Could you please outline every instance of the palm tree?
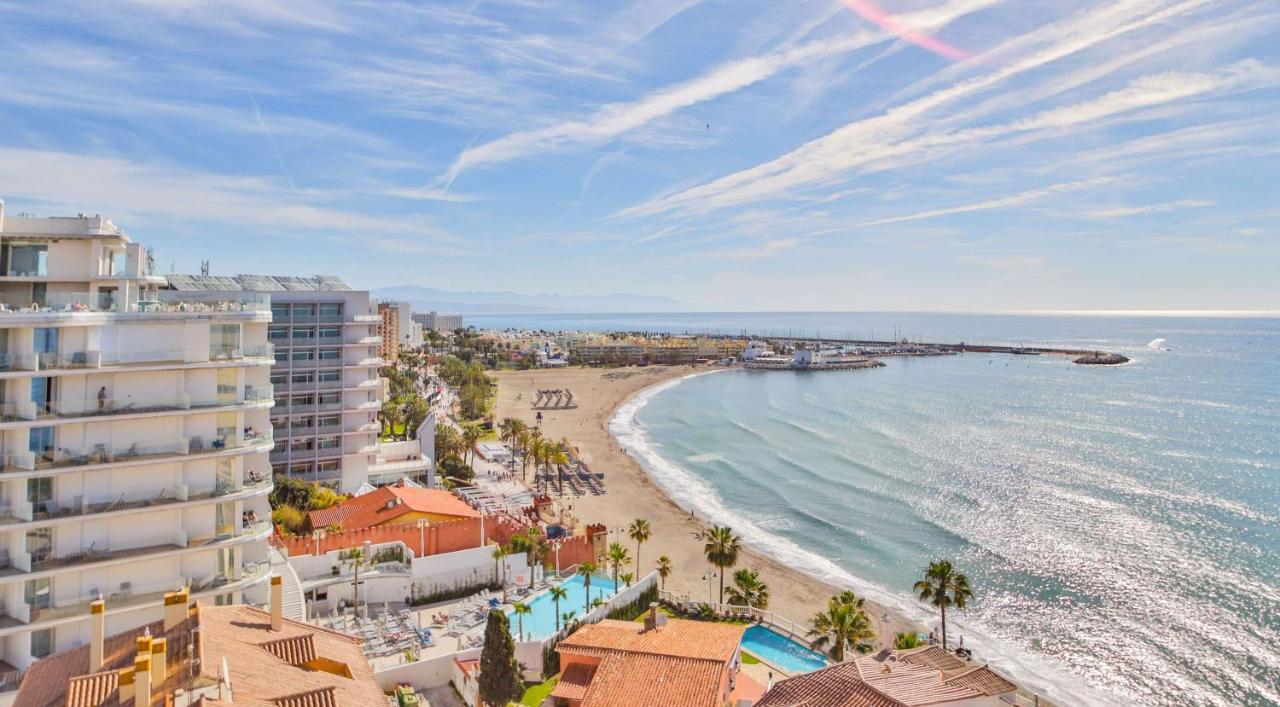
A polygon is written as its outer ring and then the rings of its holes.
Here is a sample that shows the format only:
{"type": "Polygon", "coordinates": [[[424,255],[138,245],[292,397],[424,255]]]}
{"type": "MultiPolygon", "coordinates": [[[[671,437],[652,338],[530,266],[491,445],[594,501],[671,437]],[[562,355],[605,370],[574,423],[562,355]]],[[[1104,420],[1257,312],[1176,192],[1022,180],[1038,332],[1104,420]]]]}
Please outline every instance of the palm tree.
{"type": "Polygon", "coordinates": [[[547,475],[549,478],[549,468],[552,464],[557,468],[558,489],[561,496],[564,494],[563,485],[563,467],[569,463],[569,457],[565,450],[563,443],[558,444],[547,442],[548,452],[544,459],[547,466],[547,475]]]}
{"type": "Polygon", "coordinates": [[[474,458],[475,446],[483,436],[483,432],[479,426],[474,424],[469,424],[464,427],[462,434],[462,442],[464,446],[463,453],[463,462],[470,464],[468,458],[474,458]]]}
{"type": "Polygon", "coordinates": [[[537,455],[542,439],[542,434],[540,430],[535,428],[527,432],[527,440],[524,445],[525,451],[522,461],[522,480],[524,480],[528,463],[533,460],[535,464],[535,472],[538,461],[536,458],[532,459],[529,457],[537,455]]]}
{"type": "Polygon", "coordinates": [[[861,654],[868,652],[875,647],[869,642],[875,635],[870,626],[870,620],[864,610],[851,603],[845,603],[839,596],[829,599],[827,611],[815,614],[811,621],[811,629],[808,633],[812,638],[812,644],[815,649],[826,650],[828,655],[837,662],[844,661],[850,648],[861,654]]]}
{"type": "Polygon", "coordinates": [[[744,568],[734,572],[734,586],[728,588],[730,604],[745,606],[760,609],[767,608],[769,600],[769,587],[760,580],[758,570],[744,568]]]}
{"type": "Polygon", "coordinates": [[[704,535],[705,539],[704,552],[709,563],[720,569],[720,582],[719,599],[720,603],[724,603],[724,570],[735,565],[741,551],[741,542],[739,537],[733,534],[732,529],[726,526],[713,526],[704,535]]]}
{"type": "Polygon", "coordinates": [[[357,547],[349,551],[346,559],[354,571],[354,582],[353,580],[355,614],[359,617],[359,590],[360,584],[359,573],[366,560],[363,548],[357,547]]]}
{"type": "Polygon", "coordinates": [[[505,578],[501,572],[501,565],[502,559],[506,557],[509,553],[508,549],[501,545],[497,545],[494,549],[492,555],[495,561],[495,581],[500,583],[503,588],[504,602],[506,595],[506,583],[505,578]]]}
{"type": "Polygon", "coordinates": [[[951,606],[962,610],[972,596],[972,591],[965,575],[956,571],[948,560],[933,561],[925,571],[924,578],[913,585],[913,590],[917,592],[920,600],[930,603],[940,610],[942,640],[944,651],[947,647],[946,628],[946,610],[951,606]]]}
{"type": "Polygon", "coordinates": [[[513,446],[517,420],[511,417],[507,417],[502,419],[499,425],[499,438],[509,446],[513,446]]]}
{"type": "Polygon", "coordinates": [[[388,399],[383,404],[381,411],[381,418],[384,436],[394,438],[395,430],[396,425],[403,423],[403,415],[401,406],[393,399],[388,399]]]}
{"type": "Polygon", "coordinates": [[[589,611],[590,607],[590,594],[591,576],[597,569],[596,565],[592,562],[584,562],[579,565],[578,573],[583,576],[584,582],[585,594],[586,598],[584,602],[584,612],[589,611]]]}
{"type": "Polygon", "coordinates": [[[549,594],[554,603],[556,614],[556,631],[559,632],[561,627],[560,601],[567,598],[567,590],[560,586],[550,588],[549,594]]]}
{"type": "Polygon", "coordinates": [[[672,562],[668,556],[663,555],[658,558],[656,565],[656,569],[660,577],[660,589],[665,592],[665,579],[672,573],[673,569],[672,562]]]}
{"type": "Polygon", "coordinates": [[[649,539],[651,535],[651,529],[649,521],[645,519],[637,519],[631,523],[628,532],[628,536],[636,542],[637,552],[635,559],[635,574],[639,575],[640,557],[641,545],[649,539]]]}
{"type": "Polygon", "coordinates": [[[560,619],[565,627],[569,627],[574,621],[576,617],[573,611],[567,611],[560,615],[560,619]]]}
{"type": "Polygon", "coordinates": [[[521,458],[522,479],[523,481],[529,460],[528,456],[532,440],[531,434],[527,428],[517,431],[516,438],[516,446],[518,447],[521,458]]]}
{"type": "Polygon", "coordinates": [[[532,612],[528,605],[521,602],[518,602],[513,605],[513,610],[517,617],[518,621],[518,633],[521,641],[524,641],[523,626],[523,616],[532,612]]]}
{"type": "Polygon", "coordinates": [[[618,542],[612,542],[608,547],[606,554],[606,559],[608,563],[612,568],[615,591],[618,580],[618,575],[620,567],[624,564],[630,562],[629,554],[626,548],[618,542]]]}

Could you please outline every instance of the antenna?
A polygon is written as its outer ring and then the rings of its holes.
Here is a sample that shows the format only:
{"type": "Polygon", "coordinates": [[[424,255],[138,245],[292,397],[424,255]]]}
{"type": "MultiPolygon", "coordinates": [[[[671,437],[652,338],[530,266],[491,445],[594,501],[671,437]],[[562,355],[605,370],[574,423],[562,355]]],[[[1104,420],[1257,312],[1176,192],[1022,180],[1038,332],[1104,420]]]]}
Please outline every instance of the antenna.
{"type": "Polygon", "coordinates": [[[210,273],[210,261],[201,261],[201,266],[200,270],[202,276],[208,276],[210,273]]]}

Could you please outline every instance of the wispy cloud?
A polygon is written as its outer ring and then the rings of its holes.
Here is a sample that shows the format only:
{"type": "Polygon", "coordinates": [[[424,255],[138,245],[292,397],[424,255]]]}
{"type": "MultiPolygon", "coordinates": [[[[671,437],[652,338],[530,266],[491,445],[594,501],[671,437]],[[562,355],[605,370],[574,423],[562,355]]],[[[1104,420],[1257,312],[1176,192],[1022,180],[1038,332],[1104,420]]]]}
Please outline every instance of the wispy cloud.
{"type": "Polygon", "coordinates": [[[786,238],[765,241],[757,245],[736,248],[708,251],[702,254],[706,257],[725,258],[733,260],[756,260],[770,258],[799,245],[800,241],[795,238],[786,238]]]}
{"type": "Polygon", "coordinates": [[[1085,215],[1090,218],[1101,219],[1110,219],[1152,214],[1164,213],[1177,210],[1195,208],[1202,208],[1213,206],[1215,202],[1207,200],[1179,200],[1177,201],[1167,202],[1137,206],[1116,207],[1086,211],[1085,215]]]}
{"type": "MultiPolygon", "coordinates": [[[[880,32],[864,31],[844,36],[814,41],[726,63],[698,77],[654,92],[636,101],[605,106],[586,118],[562,122],[543,128],[512,133],[503,137],[468,149],[461,153],[442,178],[449,184],[464,171],[485,164],[492,164],[570,145],[590,145],[601,144],[679,110],[735,92],[772,77],[784,71],[825,58],[854,51],[884,41],[886,36],[880,32]]],[[[948,3],[918,15],[902,15],[892,19],[895,27],[936,29],[958,18],[996,4],[997,0],[953,0],[948,3]]]]}

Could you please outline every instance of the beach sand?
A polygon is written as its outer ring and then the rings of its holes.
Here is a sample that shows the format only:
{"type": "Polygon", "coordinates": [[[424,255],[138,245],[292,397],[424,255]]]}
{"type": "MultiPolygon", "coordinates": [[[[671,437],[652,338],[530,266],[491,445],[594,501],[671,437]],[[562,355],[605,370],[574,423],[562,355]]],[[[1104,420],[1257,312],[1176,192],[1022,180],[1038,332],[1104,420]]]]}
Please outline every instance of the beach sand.
{"type": "MultiPolygon", "coordinates": [[[[569,438],[595,472],[604,472],[606,494],[569,499],[575,516],[585,523],[603,523],[611,529],[625,529],[636,517],[648,519],[654,533],[641,549],[641,575],[651,571],[659,555],[670,556],[675,569],[667,581],[667,589],[699,601],[709,600],[709,583],[701,578],[711,570],[702,552],[703,543],[693,537],[708,525],[676,505],[633,458],[624,452],[607,428],[618,407],[641,390],[668,380],[708,369],[683,366],[641,368],[574,368],[495,372],[499,384],[497,418],[514,417],[533,424],[535,412],[530,406],[536,388],[570,388],[578,407],[566,410],[543,410],[543,432],[549,439],[569,438]]],[[[808,621],[838,589],[748,549],[737,566],[757,569],[770,589],[770,609],[807,627],[808,621]]],[[[868,601],[868,613],[884,641],[891,645],[894,631],[922,629],[868,601]],[[881,627],[887,613],[889,621],[881,627]]],[[[623,537],[634,562],[636,551],[635,542],[623,537]]],[[[726,587],[732,584],[731,571],[726,573],[726,587]]],[[[712,590],[718,592],[718,575],[712,590]]]]}

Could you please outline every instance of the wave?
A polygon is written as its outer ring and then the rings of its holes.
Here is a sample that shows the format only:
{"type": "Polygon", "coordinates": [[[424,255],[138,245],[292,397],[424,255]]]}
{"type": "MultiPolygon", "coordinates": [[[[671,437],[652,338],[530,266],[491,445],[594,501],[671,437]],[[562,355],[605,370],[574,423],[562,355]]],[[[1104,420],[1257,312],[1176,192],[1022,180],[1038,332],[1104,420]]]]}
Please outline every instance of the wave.
{"type": "MultiPolygon", "coordinates": [[[[637,419],[637,415],[655,397],[695,377],[724,371],[706,371],[671,380],[642,390],[619,407],[609,424],[609,431],[677,505],[710,523],[731,526],[746,545],[794,569],[830,585],[851,588],[861,596],[920,625],[932,625],[937,617],[919,605],[914,599],[853,575],[834,562],[764,528],[746,516],[728,507],[710,484],[660,454],[637,419]]],[[[981,628],[962,620],[950,619],[948,624],[967,637],[967,642],[1025,687],[1038,692],[1060,704],[1120,704],[1115,697],[1081,685],[1078,677],[1069,675],[1033,655],[1015,650],[985,633],[981,628]]]]}

